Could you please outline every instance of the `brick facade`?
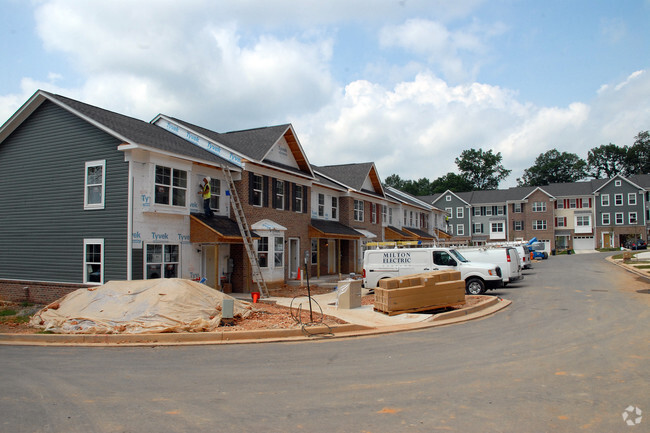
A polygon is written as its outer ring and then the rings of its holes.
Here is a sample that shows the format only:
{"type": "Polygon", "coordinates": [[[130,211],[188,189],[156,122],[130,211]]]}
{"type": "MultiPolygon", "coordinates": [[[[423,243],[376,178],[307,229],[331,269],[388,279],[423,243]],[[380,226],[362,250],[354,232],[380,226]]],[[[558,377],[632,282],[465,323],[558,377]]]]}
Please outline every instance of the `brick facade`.
{"type": "Polygon", "coordinates": [[[0,280],[0,299],[7,301],[18,302],[26,302],[38,304],[48,304],[78,289],[83,288],[92,287],[87,285],[56,283],[21,281],[19,280],[0,280]]]}

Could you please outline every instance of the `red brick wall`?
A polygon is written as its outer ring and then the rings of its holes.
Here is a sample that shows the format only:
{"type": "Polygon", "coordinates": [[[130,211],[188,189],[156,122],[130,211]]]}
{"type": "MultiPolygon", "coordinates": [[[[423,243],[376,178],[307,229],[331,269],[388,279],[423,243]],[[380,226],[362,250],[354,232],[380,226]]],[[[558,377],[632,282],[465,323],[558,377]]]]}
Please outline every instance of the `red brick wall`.
{"type": "Polygon", "coordinates": [[[367,230],[373,233],[377,236],[377,240],[381,241],[383,237],[381,206],[380,204],[376,204],[376,223],[372,224],[371,201],[367,200],[363,200],[364,204],[364,221],[354,221],[354,198],[350,197],[340,197],[340,215],[339,222],[350,227],[367,230]]]}
{"type": "Polygon", "coordinates": [[[48,304],[80,288],[92,287],[87,285],[56,283],[34,282],[14,280],[0,280],[0,299],[7,301],[18,302],[28,302],[38,304],[48,304]]]}
{"type": "Polygon", "coordinates": [[[528,198],[528,202],[523,204],[523,212],[512,218],[524,219],[524,228],[523,232],[515,232],[512,229],[512,222],[509,222],[512,233],[519,237],[523,237],[527,240],[536,237],[540,240],[546,240],[550,241],[550,248],[555,249],[554,226],[554,204],[546,194],[538,190],[531,194],[528,198]],[[533,202],[546,202],[546,212],[533,212],[533,202]],[[533,230],[533,220],[546,220],[546,230],[533,230]]]}

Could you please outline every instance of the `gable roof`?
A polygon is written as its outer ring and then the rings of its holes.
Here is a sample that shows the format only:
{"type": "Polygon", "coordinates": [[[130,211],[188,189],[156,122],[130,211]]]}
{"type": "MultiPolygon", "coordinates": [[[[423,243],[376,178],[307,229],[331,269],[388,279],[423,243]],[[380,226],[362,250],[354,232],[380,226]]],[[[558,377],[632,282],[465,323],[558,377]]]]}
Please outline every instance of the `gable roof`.
{"type": "MultiPolygon", "coordinates": [[[[622,176],[622,175],[618,174],[612,178],[607,180],[600,187],[593,191],[595,193],[599,191],[613,181],[619,179],[619,180],[623,180],[637,189],[641,190],[645,189],[634,182],[631,180],[622,176]]],[[[646,180],[642,177],[638,179],[644,180],[646,180]]]]}
{"type": "Polygon", "coordinates": [[[367,162],[365,163],[358,163],[337,165],[321,166],[314,166],[314,170],[323,176],[339,183],[349,189],[382,197],[386,197],[380,179],[378,173],[373,162],[367,162]],[[376,191],[370,191],[363,188],[364,184],[368,178],[376,191]]]}
{"type": "Polygon", "coordinates": [[[540,191],[548,196],[553,199],[556,198],[551,194],[546,191],[546,190],[541,187],[535,187],[531,192],[524,197],[524,200],[528,199],[532,194],[539,190],[540,191]]]}
{"type": "Polygon", "coordinates": [[[291,124],[286,124],[222,133],[211,130],[174,117],[160,114],[150,122],[158,125],[160,120],[165,120],[182,126],[195,133],[223,146],[243,158],[256,163],[274,166],[281,169],[308,175],[313,178],[314,174],[304,151],[298,140],[291,124]],[[283,137],[287,143],[292,155],[298,166],[298,169],[265,159],[283,137]]]}
{"type": "Polygon", "coordinates": [[[432,210],[437,209],[432,205],[427,203],[412,195],[397,189],[389,186],[385,186],[385,193],[387,197],[392,198],[397,201],[406,204],[428,210],[432,210]]]}
{"type": "Polygon", "coordinates": [[[472,192],[455,193],[450,190],[448,190],[438,196],[433,200],[431,204],[435,206],[435,203],[440,200],[448,194],[450,194],[454,196],[467,205],[469,206],[472,193],[472,192]]]}
{"type": "Polygon", "coordinates": [[[204,150],[191,145],[186,141],[166,131],[147,122],[88,104],[60,95],[53,94],[39,89],[0,129],[0,141],[4,140],[12,132],[42,104],[47,101],[51,102],[129,145],[163,152],[185,157],[206,163],[226,164],[232,167],[237,168],[226,160],[204,150]]]}

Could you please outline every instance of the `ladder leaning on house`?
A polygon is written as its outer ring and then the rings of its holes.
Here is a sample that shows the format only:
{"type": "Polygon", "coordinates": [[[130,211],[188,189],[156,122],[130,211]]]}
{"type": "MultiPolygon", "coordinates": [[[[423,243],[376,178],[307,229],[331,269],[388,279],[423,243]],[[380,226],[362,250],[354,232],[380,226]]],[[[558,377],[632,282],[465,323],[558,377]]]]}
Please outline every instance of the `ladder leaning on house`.
{"type": "Polygon", "coordinates": [[[253,280],[257,285],[260,293],[262,297],[269,297],[269,293],[262,274],[254,247],[251,232],[249,227],[237,192],[235,186],[231,171],[226,165],[221,165],[222,170],[228,183],[234,214],[241,234],[243,243],[248,257],[251,268],[251,276],[253,280]]]}

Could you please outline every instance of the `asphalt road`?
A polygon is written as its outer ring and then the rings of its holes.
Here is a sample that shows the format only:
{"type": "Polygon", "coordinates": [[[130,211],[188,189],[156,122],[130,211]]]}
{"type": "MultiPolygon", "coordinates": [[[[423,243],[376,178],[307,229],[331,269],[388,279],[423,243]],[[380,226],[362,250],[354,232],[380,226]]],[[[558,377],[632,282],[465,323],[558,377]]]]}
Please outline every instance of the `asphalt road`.
{"type": "Polygon", "coordinates": [[[497,292],[514,304],[493,316],[467,323],[412,332],[360,338],[293,343],[148,348],[0,347],[0,432],[356,432],[635,432],[650,431],[650,284],[605,261],[605,253],[556,257],[536,264],[525,280],[497,292]],[[644,411],[639,425],[628,426],[621,415],[630,404],[644,411]]]}

